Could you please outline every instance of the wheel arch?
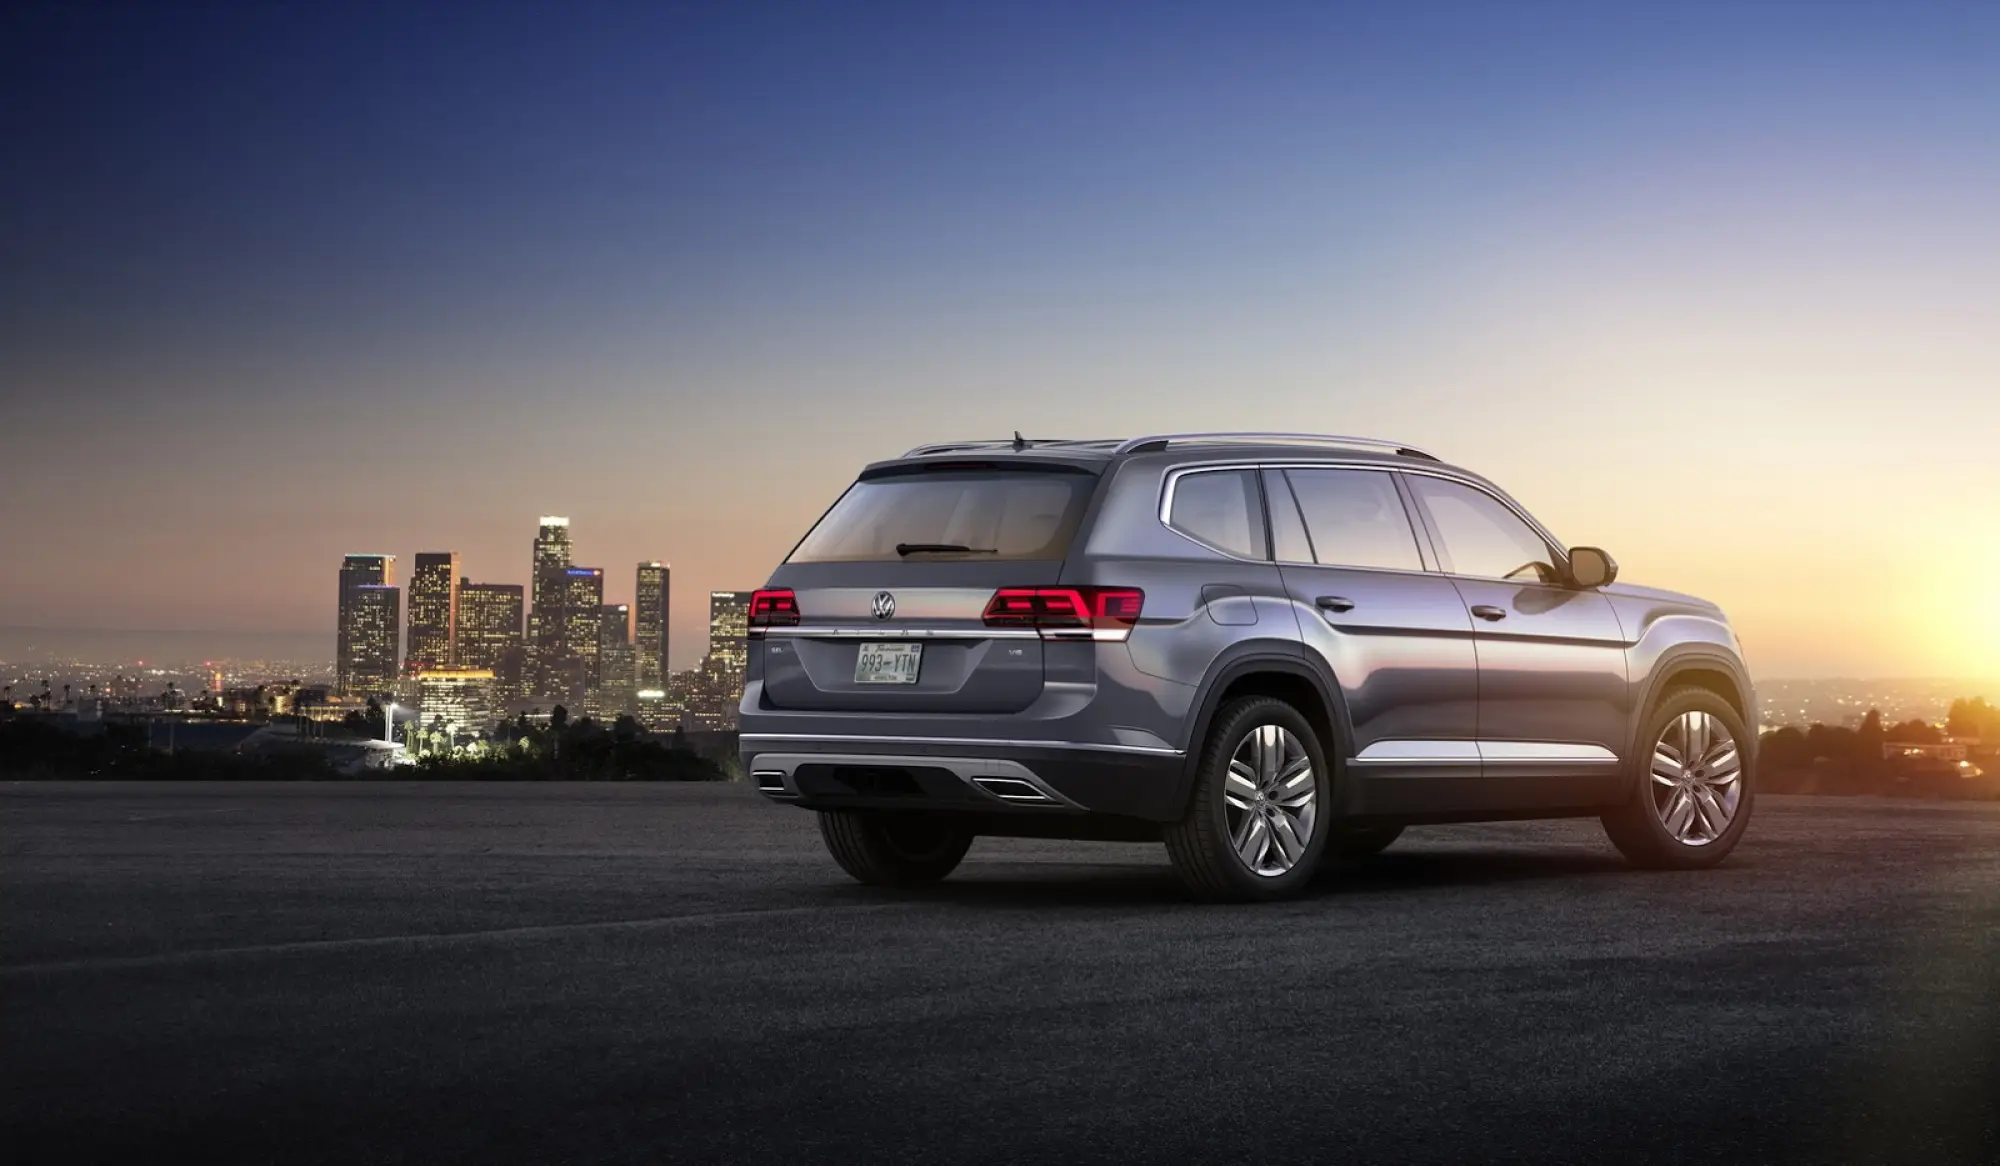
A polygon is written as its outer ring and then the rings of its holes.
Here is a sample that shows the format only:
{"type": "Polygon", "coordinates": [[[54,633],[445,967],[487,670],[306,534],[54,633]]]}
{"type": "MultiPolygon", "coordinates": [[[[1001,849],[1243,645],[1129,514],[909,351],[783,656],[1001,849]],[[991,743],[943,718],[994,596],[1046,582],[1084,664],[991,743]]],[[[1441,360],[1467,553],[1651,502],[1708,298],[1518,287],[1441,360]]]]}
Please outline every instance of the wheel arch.
{"type": "Polygon", "coordinates": [[[1646,744],[1637,740],[1662,699],[1677,689],[1693,687],[1711,692],[1730,706],[1744,725],[1748,739],[1738,745],[1754,757],[1757,747],[1757,712],[1753,688],[1740,662],[1724,654],[1695,644],[1666,654],[1652,671],[1639,701],[1635,702],[1635,714],[1632,732],[1636,757],[1644,753],[1646,744]]]}
{"type": "MultiPolygon", "coordinates": [[[[1216,716],[1226,702],[1241,696],[1271,696],[1297,707],[1319,737],[1333,776],[1337,777],[1351,751],[1352,736],[1338,682],[1323,665],[1316,666],[1302,651],[1248,645],[1221,656],[1204,677],[1194,706],[1196,711],[1185,743],[1185,759],[1173,803],[1176,815],[1185,814],[1208,736],[1216,716]]],[[[1336,790],[1337,803],[1344,791],[1336,790]]]]}

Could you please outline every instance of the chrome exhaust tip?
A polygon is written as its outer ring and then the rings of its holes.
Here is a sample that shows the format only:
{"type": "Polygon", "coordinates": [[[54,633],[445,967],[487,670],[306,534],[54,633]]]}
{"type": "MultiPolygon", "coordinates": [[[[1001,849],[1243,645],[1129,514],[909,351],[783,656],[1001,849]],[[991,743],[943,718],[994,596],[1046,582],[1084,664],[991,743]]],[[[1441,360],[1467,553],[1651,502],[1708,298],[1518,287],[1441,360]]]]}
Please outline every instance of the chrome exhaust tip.
{"type": "Polygon", "coordinates": [[[971,779],[972,783],[988,794],[1007,803],[1029,805],[1056,805],[1057,800],[1029,781],[1007,777],[978,776],[971,779]]]}

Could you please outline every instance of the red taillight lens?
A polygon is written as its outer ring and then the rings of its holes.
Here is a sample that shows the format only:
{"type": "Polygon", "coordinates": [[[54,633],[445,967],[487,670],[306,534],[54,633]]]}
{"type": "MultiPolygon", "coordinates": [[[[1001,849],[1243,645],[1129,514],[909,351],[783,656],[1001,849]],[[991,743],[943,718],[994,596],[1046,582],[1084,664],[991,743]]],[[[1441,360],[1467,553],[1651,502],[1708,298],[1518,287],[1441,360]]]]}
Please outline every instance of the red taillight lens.
{"type": "Polygon", "coordinates": [[[1029,588],[1003,588],[995,593],[984,613],[984,623],[990,627],[1035,627],[1040,606],[1037,600],[1037,590],[1029,588]]]}
{"type": "Polygon", "coordinates": [[[1107,640],[1125,640],[1139,620],[1143,606],[1143,591],[1130,588],[1084,586],[1074,587],[1004,588],[995,593],[984,614],[984,623],[990,627],[1014,627],[1039,629],[1046,638],[1081,638],[1107,640]]]}
{"type": "Polygon", "coordinates": [[[753,631],[775,626],[794,626],[800,624],[800,615],[795,594],[791,589],[770,589],[753,591],[749,607],[747,620],[748,628],[753,631]]]}

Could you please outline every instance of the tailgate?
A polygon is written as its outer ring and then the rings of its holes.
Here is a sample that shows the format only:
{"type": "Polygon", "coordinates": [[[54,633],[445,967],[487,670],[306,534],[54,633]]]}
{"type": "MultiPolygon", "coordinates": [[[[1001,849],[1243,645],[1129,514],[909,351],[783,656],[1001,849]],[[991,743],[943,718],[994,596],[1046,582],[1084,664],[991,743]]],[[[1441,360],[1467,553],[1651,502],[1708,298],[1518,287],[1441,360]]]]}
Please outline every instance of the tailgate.
{"type": "MultiPolygon", "coordinates": [[[[776,709],[872,712],[1013,713],[1027,708],[1041,696],[1044,682],[1043,641],[1031,630],[985,628],[981,617],[999,584],[990,581],[993,565],[968,563],[794,565],[781,570],[774,583],[794,589],[800,614],[799,626],[769,629],[761,644],[765,700],[776,709]],[[977,584],[950,578],[979,576],[977,584]]],[[[1053,578],[1061,564],[1010,564],[1024,578],[1053,578]]]]}

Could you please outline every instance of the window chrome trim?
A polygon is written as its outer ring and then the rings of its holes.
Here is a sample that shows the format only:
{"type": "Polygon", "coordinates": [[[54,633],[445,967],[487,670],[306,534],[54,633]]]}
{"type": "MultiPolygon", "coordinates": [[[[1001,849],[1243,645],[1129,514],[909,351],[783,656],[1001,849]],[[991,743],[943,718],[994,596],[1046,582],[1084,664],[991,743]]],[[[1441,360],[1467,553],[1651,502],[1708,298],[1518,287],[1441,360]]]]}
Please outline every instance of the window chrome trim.
{"type": "Polygon", "coordinates": [[[1182,477],[1197,473],[1249,472],[1257,489],[1258,505],[1267,543],[1269,539],[1268,501],[1265,497],[1261,482],[1257,477],[1258,465],[1254,463],[1240,463],[1194,466],[1178,468],[1170,472],[1164,485],[1158,518],[1165,529],[1191,543],[1236,562],[1260,564],[1269,564],[1275,561],[1269,554],[1262,558],[1244,557],[1201,538],[1175,525],[1171,519],[1175,488],[1182,477]]]}
{"type": "MultiPolygon", "coordinates": [[[[1270,471],[1283,475],[1290,470],[1317,470],[1379,472],[1389,479],[1389,484],[1404,514],[1420,564],[1417,569],[1321,562],[1295,563],[1289,560],[1280,560],[1281,565],[1348,571],[1377,571],[1405,575],[1437,575],[1442,573],[1433,566],[1433,556],[1428,547],[1428,535],[1421,516],[1416,512],[1395,479],[1396,470],[1392,467],[1375,466],[1368,463],[1347,464],[1277,464],[1261,466],[1259,471],[1270,471]]],[[[1297,489],[1286,476],[1285,482],[1312,550],[1317,554],[1317,545],[1311,534],[1311,525],[1304,512],[1303,502],[1298,500],[1297,489]]]]}
{"type": "MultiPolygon", "coordinates": [[[[1513,513],[1540,536],[1563,561],[1562,566],[1567,562],[1567,547],[1557,539],[1536,519],[1521,506],[1468,474],[1453,473],[1428,467],[1387,466],[1370,462],[1349,462],[1345,468],[1379,468],[1389,473],[1430,477],[1453,482],[1473,489],[1486,495],[1513,513]]],[[[1320,468],[1329,463],[1289,463],[1273,464],[1269,468],[1283,469],[1298,468],[1304,469],[1320,468]]],[[[1467,576],[1475,578],[1486,578],[1483,576],[1467,576]]]]}
{"type": "MultiPolygon", "coordinates": [[[[1487,495],[1522,520],[1549,546],[1559,561],[1554,565],[1567,571],[1569,549],[1520,505],[1465,473],[1427,466],[1417,467],[1371,460],[1329,458],[1321,460],[1266,459],[1205,461],[1172,468],[1164,476],[1158,513],[1162,527],[1198,546],[1236,562],[1350,570],[1378,570],[1409,574],[1440,575],[1494,581],[1489,577],[1426,568],[1420,571],[1400,571],[1394,568],[1373,568],[1314,563],[1295,563],[1270,557],[1258,559],[1244,558],[1196,538],[1173,525],[1170,520],[1174,492],[1181,477],[1196,473],[1230,470],[1355,469],[1387,473],[1433,477],[1463,485],[1487,495]]],[[[1425,528],[1418,533],[1430,537],[1428,516],[1420,512],[1409,516],[1425,528]]],[[[1498,580],[1504,582],[1546,586],[1567,590],[1561,583],[1530,583],[1518,580],[1498,580]]]]}
{"type": "MultiPolygon", "coordinates": [[[[1456,475],[1397,469],[1402,473],[1416,473],[1462,485],[1484,495],[1520,519],[1547,545],[1556,561],[1550,565],[1567,574],[1569,569],[1569,549],[1521,506],[1480,482],[1456,475]]],[[[1516,580],[1440,569],[1440,573],[1451,576],[1483,581],[1545,586],[1565,590],[1574,590],[1559,582],[1516,580]]],[[[1419,517],[1434,544],[1442,544],[1442,536],[1436,531],[1426,501],[1417,495],[1413,486],[1411,493],[1419,517]]],[[[1434,545],[1433,550],[1440,555],[1440,568],[1446,550],[1434,545]]]]}

